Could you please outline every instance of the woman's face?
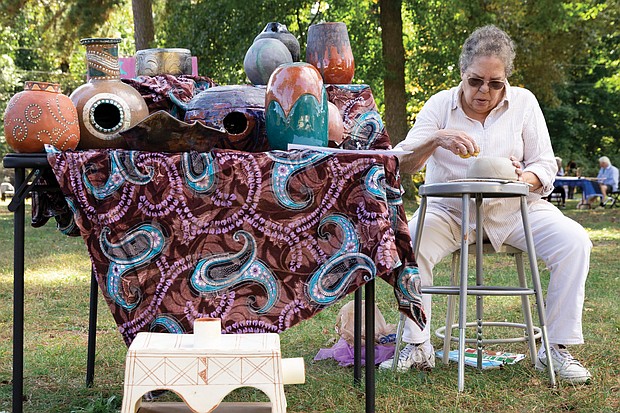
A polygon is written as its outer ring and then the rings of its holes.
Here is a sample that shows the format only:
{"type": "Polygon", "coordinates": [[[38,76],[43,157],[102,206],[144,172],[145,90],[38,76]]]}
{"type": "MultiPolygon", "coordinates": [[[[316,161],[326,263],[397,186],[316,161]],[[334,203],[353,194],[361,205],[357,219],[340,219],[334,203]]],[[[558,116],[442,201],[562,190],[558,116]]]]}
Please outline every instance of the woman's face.
{"type": "Polygon", "coordinates": [[[466,114],[475,119],[483,122],[492,109],[495,108],[504,96],[505,88],[501,84],[505,85],[505,67],[501,60],[496,57],[488,56],[482,56],[474,59],[471,65],[462,73],[463,87],[462,105],[466,114]],[[479,86],[472,86],[469,82],[476,83],[476,79],[485,81],[479,86]],[[493,86],[498,87],[502,86],[501,89],[494,89],[493,86]]]}

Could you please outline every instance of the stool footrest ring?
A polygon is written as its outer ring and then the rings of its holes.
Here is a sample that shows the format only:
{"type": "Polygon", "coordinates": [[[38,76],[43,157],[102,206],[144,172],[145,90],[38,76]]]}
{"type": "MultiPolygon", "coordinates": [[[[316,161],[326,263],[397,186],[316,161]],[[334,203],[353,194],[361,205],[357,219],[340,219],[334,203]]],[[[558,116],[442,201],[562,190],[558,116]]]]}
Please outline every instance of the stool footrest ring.
{"type": "MultiPolygon", "coordinates": [[[[482,339],[482,345],[488,345],[504,343],[516,343],[529,341],[526,332],[523,336],[510,338],[486,339],[482,339]]],[[[483,327],[487,326],[516,328],[526,330],[527,326],[521,323],[501,322],[495,322],[489,321],[482,323],[483,327]]],[[[445,331],[446,327],[442,326],[435,331],[436,336],[443,340],[445,337],[445,331]]],[[[542,335],[542,330],[538,327],[534,326],[534,340],[539,339],[542,335]]],[[[474,338],[465,338],[465,344],[477,344],[478,340],[474,338]]],[[[477,327],[477,322],[467,322],[465,327],[477,327]]],[[[451,342],[458,342],[458,335],[451,335],[451,342]]],[[[452,329],[458,329],[458,324],[453,324],[452,329]]]]}
{"type": "MultiPolygon", "coordinates": [[[[482,296],[516,296],[535,295],[535,290],[528,288],[493,286],[470,286],[467,290],[467,295],[482,296]]],[[[456,295],[460,294],[459,286],[434,286],[430,287],[422,287],[420,291],[424,294],[433,294],[456,295]]]]}

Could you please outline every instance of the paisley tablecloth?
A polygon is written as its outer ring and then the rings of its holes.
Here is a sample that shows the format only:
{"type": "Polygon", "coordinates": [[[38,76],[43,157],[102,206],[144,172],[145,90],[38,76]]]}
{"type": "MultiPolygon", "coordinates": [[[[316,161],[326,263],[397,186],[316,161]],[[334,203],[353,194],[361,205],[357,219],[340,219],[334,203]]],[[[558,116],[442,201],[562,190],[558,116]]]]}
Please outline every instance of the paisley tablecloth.
{"type": "Polygon", "coordinates": [[[281,332],[316,314],[377,276],[392,284],[399,308],[421,326],[426,322],[421,306],[418,273],[401,198],[397,161],[392,157],[381,155],[329,154],[312,151],[276,151],[261,153],[215,150],[209,153],[162,153],[119,150],[93,150],[78,152],[49,152],[48,159],[88,248],[97,280],[122,335],[128,345],[139,331],[190,332],[197,317],[220,317],[226,333],[281,332]]]}

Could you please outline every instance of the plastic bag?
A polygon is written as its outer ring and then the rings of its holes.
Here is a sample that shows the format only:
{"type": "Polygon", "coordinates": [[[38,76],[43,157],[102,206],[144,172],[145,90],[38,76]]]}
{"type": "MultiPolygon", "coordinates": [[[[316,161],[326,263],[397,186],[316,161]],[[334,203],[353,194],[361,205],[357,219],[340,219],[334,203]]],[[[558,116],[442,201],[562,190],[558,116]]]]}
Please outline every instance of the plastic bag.
{"type": "MultiPolygon", "coordinates": [[[[354,301],[350,301],[342,307],[336,319],[335,330],[350,346],[354,346],[354,301]]],[[[396,331],[396,324],[387,324],[383,315],[375,303],[375,331],[374,340],[376,344],[386,344],[395,341],[396,331]]],[[[362,345],[364,345],[366,336],[365,333],[365,301],[362,301],[362,345]]]]}

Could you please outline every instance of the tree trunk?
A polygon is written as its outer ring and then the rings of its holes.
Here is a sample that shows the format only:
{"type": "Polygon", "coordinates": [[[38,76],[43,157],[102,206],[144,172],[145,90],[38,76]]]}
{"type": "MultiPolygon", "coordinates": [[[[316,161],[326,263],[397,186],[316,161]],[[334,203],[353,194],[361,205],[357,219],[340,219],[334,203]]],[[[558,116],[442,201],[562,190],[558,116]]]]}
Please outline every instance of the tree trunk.
{"type": "Polygon", "coordinates": [[[406,107],[405,74],[405,55],[403,43],[402,20],[401,10],[402,0],[379,0],[383,60],[385,69],[384,82],[384,96],[385,108],[384,121],[393,146],[404,139],[408,131],[406,107]]]}
{"type": "Polygon", "coordinates": [[[154,41],[154,26],[152,8],[152,0],[132,0],[132,7],[134,23],[134,35],[136,51],[151,48],[154,41]]]}
{"type": "MultiPolygon", "coordinates": [[[[405,138],[408,130],[406,106],[407,100],[405,86],[405,55],[403,43],[402,20],[401,10],[402,6],[402,0],[379,0],[382,47],[382,55],[385,69],[384,80],[384,93],[385,111],[383,119],[393,147],[405,138]]],[[[416,199],[417,190],[413,182],[412,175],[401,174],[401,183],[405,191],[404,197],[410,199],[416,199]]]]}

